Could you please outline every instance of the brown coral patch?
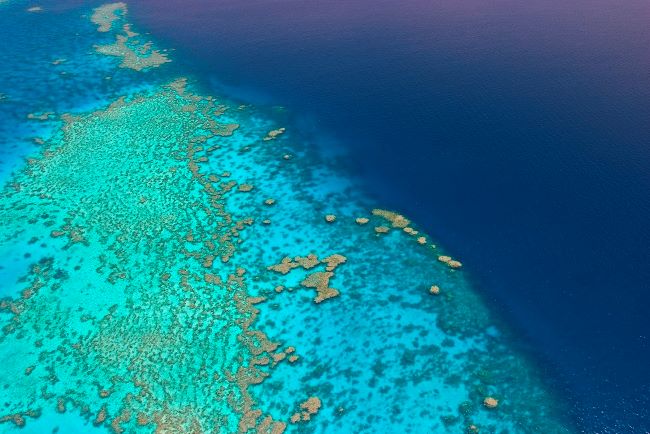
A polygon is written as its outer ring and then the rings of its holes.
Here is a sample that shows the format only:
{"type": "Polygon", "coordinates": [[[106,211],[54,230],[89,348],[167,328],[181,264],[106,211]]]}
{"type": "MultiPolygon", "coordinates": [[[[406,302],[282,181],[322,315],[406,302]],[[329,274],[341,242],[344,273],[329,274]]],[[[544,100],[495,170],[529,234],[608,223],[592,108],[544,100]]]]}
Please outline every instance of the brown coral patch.
{"type": "Polygon", "coordinates": [[[268,270],[274,271],[278,272],[282,274],[287,274],[293,269],[299,266],[299,263],[293,262],[291,258],[285,256],[280,263],[267,267],[268,270]]]}
{"type": "Polygon", "coordinates": [[[307,276],[301,283],[301,285],[307,288],[313,288],[317,290],[317,295],[314,299],[314,303],[319,303],[327,299],[335,297],[340,294],[337,289],[329,287],[330,278],[335,274],[332,272],[316,272],[307,276]]]}
{"type": "Polygon", "coordinates": [[[309,421],[313,415],[315,415],[321,408],[322,404],[321,400],[317,397],[310,397],[299,406],[303,411],[295,413],[291,418],[291,423],[296,423],[300,421],[309,421]]]}
{"type": "Polygon", "coordinates": [[[491,409],[496,408],[498,405],[498,400],[492,397],[486,397],[483,401],[484,406],[491,409]]]}
{"type": "Polygon", "coordinates": [[[120,16],[116,13],[126,14],[127,10],[127,5],[121,1],[116,3],[111,3],[103,5],[95,9],[91,17],[91,21],[98,26],[98,32],[109,32],[114,22],[120,19],[120,16]]]}
{"type": "Polygon", "coordinates": [[[275,130],[269,131],[266,136],[263,140],[266,141],[273,140],[286,131],[286,129],[282,127],[275,130]]]}
{"type": "Polygon", "coordinates": [[[312,254],[310,254],[305,257],[302,257],[298,256],[294,258],[295,262],[301,267],[305,269],[310,269],[314,267],[320,263],[316,255],[312,254]]]}
{"type": "Polygon", "coordinates": [[[391,211],[380,209],[373,209],[372,214],[377,216],[382,217],[392,223],[392,227],[401,228],[407,227],[411,222],[403,216],[397,213],[391,211]]]}
{"type": "Polygon", "coordinates": [[[103,405],[100,410],[96,416],[95,420],[93,422],[94,425],[97,426],[101,425],[106,421],[107,417],[107,412],[106,405],[103,405]]]}
{"type": "Polygon", "coordinates": [[[460,268],[462,265],[462,263],[456,260],[453,260],[450,256],[442,255],[438,257],[438,261],[442,262],[446,264],[451,268],[460,268]]]}
{"type": "MultiPolygon", "coordinates": [[[[314,254],[310,254],[304,257],[298,256],[293,259],[286,257],[278,264],[267,267],[268,270],[277,272],[283,274],[287,274],[292,270],[296,268],[311,269],[320,264],[326,264],[325,272],[316,272],[308,275],[301,283],[303,287],[316,289],[317,295],[314,299],[314,303],[319,303],[329,298],[338,296],[340,293],[337,289],[329,287],[329,281],[334,275],[333,271],[340,265],[346,262],[347,258],[339,254],[333,254],[321,260],[314,254]]],[[[284,287],[276,287],[276,292],[281,292],[284,287]]]]}
{"type": "Polygon", "coordinates": [[[338,254],[333,254],[323,259],[321,262],[326,264],[326,271],[333,271],[340,265],[346,262],[347,258],[345,256],[338,254]]]}

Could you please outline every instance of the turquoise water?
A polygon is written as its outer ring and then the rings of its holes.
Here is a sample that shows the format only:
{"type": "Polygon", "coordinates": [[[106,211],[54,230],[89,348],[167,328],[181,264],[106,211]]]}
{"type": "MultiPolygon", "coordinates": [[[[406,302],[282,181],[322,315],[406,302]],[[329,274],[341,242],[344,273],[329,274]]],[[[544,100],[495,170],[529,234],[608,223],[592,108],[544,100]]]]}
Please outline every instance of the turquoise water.
{"type": "Polygon", "coordinates": [[[0,282],[0,359],[4,368],[0,398],[1,432],[370,432],[534,432],[549,433],[574,432],[565,403],[546,378],[543,370],[521,352],[507,328],[488,307],[468,275],[473,267],[447,255],[432,237],[396,210],[386,211],[340,169],[347,156],[338,145],[326,150],[312,146],[286,109],[254,106],[207,92],[200,82],[186,75],[154,37],[128,26],[128,4],[99,8],[42,4],[42,10],[30,11],[22,1],[2,4],[2,29],[7,59],[1,66],[1,125],[3,190],[0,196],[0,282]]]}

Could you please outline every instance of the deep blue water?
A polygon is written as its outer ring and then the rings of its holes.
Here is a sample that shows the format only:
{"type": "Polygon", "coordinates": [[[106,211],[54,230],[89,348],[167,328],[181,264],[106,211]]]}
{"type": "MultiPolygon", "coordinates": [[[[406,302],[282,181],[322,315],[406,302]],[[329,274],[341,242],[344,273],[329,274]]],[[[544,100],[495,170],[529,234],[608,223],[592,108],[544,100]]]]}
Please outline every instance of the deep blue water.
{"type": "Polygon", "coordinates": [[[567,395],[576,402],[576,413],[587,431],[644,432],[650,429],[648,411],[650,351],[647,307],[650,301],[650,230],[650,149],[650,3],[638,0],[621,3],[610,0],[480,1],[392,1],[382,0],[166,2],[144,0],[131,4],[132,19],[177,50],[176,54],[212,85],[264,103],[287,105],[294,113],[309,113],[313,127],[334,136],[351,151],[350,166],[381,201],[413,217],[470,266],[486,295],[512,322],[567,395]]]}

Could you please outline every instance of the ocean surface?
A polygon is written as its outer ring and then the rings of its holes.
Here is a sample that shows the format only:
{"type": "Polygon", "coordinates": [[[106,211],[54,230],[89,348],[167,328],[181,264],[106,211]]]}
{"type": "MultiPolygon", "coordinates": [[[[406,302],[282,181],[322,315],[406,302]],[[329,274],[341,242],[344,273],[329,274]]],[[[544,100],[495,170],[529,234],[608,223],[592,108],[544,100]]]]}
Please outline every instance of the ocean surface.
{"type": "Polygon", "coordinates": [[[0,140],[0,361],[6,371],[0,379],[0,432],[319,432],[644,433],[650,431],[650,322],[646,312],[650,296],[650,172],[650,51],[650,3],[634,0],[623,5],[610,1],[332,1],[134,1],[125,3],[0,1],[0,140]]]}

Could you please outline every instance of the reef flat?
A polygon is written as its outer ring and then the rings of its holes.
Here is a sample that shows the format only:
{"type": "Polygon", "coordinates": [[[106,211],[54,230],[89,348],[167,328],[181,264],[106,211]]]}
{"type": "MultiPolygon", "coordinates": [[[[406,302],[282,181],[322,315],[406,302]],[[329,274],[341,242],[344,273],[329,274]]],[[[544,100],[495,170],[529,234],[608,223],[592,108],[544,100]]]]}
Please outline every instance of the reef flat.
{"type": "MultiPolygon", "coordinates": [[[[64,114],[42,108],[22,122],[45,122],[50,134],[9,178],[0,195],[0,250],[2,281],[0,308],[0,360],[4,368],[0,383],[0,429],[9,432],[48,432],[65,423],[77,432],[154,433],[280,432],[573,432],[560,400],[550,391],[534,364],[513,348],[507,330],[485,304],[465,274],[467,266],[444,252],[408,218],[374,204],[337,165],[337,157],[327,157],[301,139],[300,132],[264,110],[201,93],[200,84],[183,77],[162,83],[150,76],[152,67],[166,68],[167,59],[150,63],[151,49],[127,49],[119,37],[135,37],[126,19],[126,5],[120,2],[89,11],[98,35],[116,40],[119,48],[97,49],[90,61],[113,68],[120,97],[64,114]]],[[[105,46],[89,37],[87,49],[105,46]]]]}

